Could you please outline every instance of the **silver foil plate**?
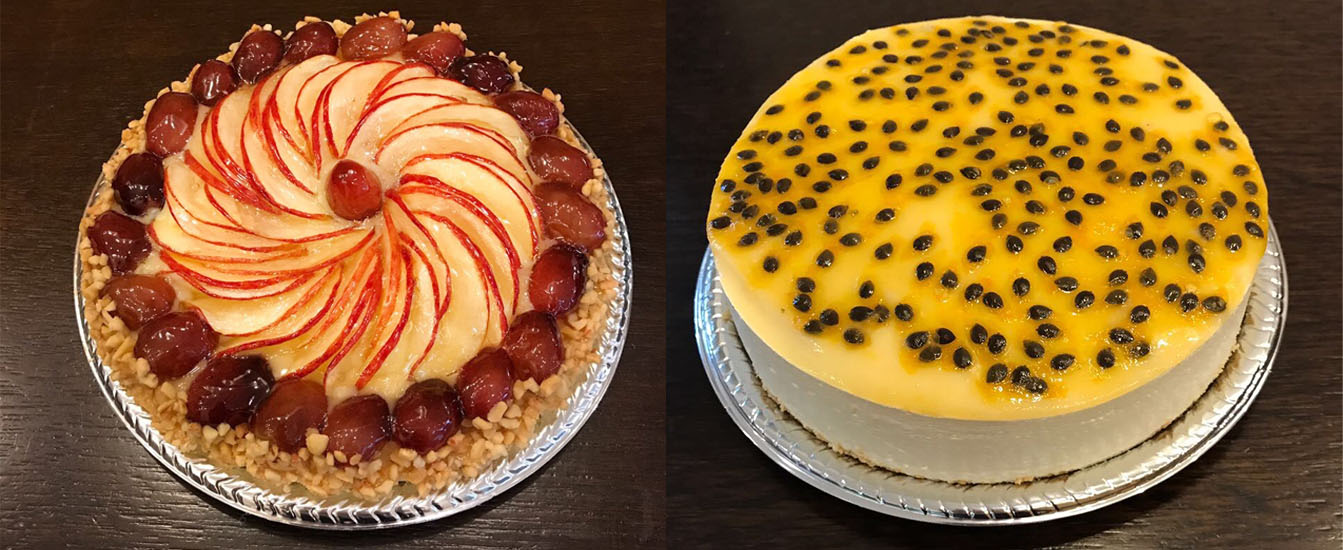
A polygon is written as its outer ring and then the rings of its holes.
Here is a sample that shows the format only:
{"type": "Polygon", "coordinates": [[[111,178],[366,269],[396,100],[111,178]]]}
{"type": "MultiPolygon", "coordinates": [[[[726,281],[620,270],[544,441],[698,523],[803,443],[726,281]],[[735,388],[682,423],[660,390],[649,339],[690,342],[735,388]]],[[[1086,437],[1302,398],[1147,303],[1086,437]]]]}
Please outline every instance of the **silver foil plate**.
{"type": "Polygon", "coordinates": [[[722,290],[711,252],[705,255],[697,282],[693,316],[699,349],[710,383],[729,415],[746,436],[780,467],[816,488],[843,501],[892,516],[933,523],[982,526],[1036,523],[1089,512],[1141,493],[1192,463],[1229,431],[1250,406],[1269,373],[1278,346],[1287,308],[1287,278],[1277,233],[1270,222],[1267,249],[1247,297],[1249,302],[1238,342],[1239,349],[1203,396],[1175,422],[1139,445],[1111,459],[1074,472],[1022,484],[956,484],[918,478],[876,468],[837,453],[766,397],[737,333],[728,301],[722,290]]]}
{"type": "MultiPolygon", "coordinates": [[[[618,288],[596,343],[601,360],[582,366],[585,372],[552,420],[534,433],[528,444],[473,479],[459,481],[422,497],[399,495],[397,490],[376,501],[346,495],[319,499],[270,490],[231,470],[218,468],[200,456],[189,456],[170,443],[151,424],[150,415],[138,405],[112,377],[110,368],[101,361],[84,315],[84,302],[80,286],[83,265],[79,257],[77,239],[74,266],[74,297],[76,317],[82,345],[97,384],[118,416],[150,454],[183,481],[228,506],[254,516],[289,525],[328,530],[368,530],[423,523],[454,515],[479,505],[499,495],[539,470],[573,438],[595,409],[611,383],[623,346],[629,322],[633,274],[628,229],[609,177],[602,178],[608,199],[604,207],[615,216],[615,231],[608,237],[613,245],[609,257],[618,288]]],[[[109,181],[100,176],[89,199],[88,209],[109,181]]],[[[591,146],[570,126],[582,146],[591,153],[591,146]]]]}

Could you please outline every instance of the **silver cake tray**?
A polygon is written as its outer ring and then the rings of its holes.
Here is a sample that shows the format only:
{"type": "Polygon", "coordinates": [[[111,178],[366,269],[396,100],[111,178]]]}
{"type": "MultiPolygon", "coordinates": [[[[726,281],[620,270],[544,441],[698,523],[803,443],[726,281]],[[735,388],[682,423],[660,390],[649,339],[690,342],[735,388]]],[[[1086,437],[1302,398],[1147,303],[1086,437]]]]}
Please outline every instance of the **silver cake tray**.
{"type": "Polygon", "coordinates": [[[766,397],[737,333],[728,301],[722,290],[711,253],[706,253],[700,271],[693,305],[696,334],[701,356],[711,385],[730,416],[750,441],[782,468],[816,488],[843,501],[892,516],[933,523],[982,526],[1036,523],[1090,512],[1141,493],[1193,463],[1229,431],[1250,406],[1266,379],[1278,347],[1287,308],[1287,279],[1278,235],[1270,222],[1267,248],[1247,297],[1249,301],[1236,352],[1205,394],[1175,422],[1139,445],[1111,459],[1073,472],[1022,484],[956,484],[918,478],[876,468],[837,453],[766,397]]]}
{"type": "MultiPolygon", "coordinates": [[[[118,416],[151,455],[187,484],[236,510],[279,523],[326,530],[369,530],[423,523],[451,516],[479,505],[503,493],[543,467],[573,438],[595,409],[611,383],[623,346],[629,322],[633,274],[628,229],[609,177],[602,179],[608,198],[605,208],[615,216],[610,258],[618,289],[616,297],[610,304],[597,344],[600,360],[583,366],[582,377],[553,419],[536,432],[526,446],[472,479],[459,481],[422,497],[409,497],[392,493],[376,501],[346,495],[320,499],[273,491],[254,483],[244,472],[216,467],[201,456],[187,455],[170,443],[151,424],[150,417],[112,377],[110,368],[101,361],[84,315],[84,302],[80,288],[82,266],[76,245],[74,268],[74,298],[77,323],[85,354],[99,387],[118,416]]],[[[100,176],[89,199],[89,207],[109,181],[100,176]]],[[[582,146],[591,153],[589,144],[570,126],[582,146]]]]}

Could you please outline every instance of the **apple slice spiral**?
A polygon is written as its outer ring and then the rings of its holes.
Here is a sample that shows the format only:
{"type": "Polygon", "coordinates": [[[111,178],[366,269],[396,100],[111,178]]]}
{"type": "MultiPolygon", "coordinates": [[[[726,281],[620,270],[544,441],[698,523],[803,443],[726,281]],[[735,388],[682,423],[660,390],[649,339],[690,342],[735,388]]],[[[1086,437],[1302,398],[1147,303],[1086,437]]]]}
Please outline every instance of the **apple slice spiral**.
{"type": "Polygon", "coordinates": [[[322,382],[332,404],[358,394],[374,393],[393,400],[418,380],[449,379],[482,349],[499,346],[513,316],[532,309],[523,277],[542,247],[542,225],[532,190],[538,183],[527,162],[531,138],[514,117],[477,90],[440,75],[429,65],[391,60],[343,61],[332,55],[318,55],[282,67],[203,108],[184,151],[163,160],[164,211],[147,227],[163,269],[173,275],[185,303],[199,312],[222,337],[216,356],[245,353],[265,355],[277,381],[305,378],[322,382]],[[336,214],[329,204],[328,178],[342,160],[360,164],[379,182],[383,200],[373,215],[354,221],[336,214]]]}

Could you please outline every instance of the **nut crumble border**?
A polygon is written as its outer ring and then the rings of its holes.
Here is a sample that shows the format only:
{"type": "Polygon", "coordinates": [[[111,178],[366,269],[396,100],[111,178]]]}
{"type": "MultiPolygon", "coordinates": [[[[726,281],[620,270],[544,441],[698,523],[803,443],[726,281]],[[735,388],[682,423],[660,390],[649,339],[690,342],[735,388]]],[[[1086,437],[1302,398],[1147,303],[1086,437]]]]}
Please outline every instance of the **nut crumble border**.
{"type": "MultiPolygon", "coordinates": [[[[94,195],[80,222],[78,252],[83,269],[79,285],[89,335],[113,380],[150,416],[152,425],[167,442],[194,459],[202,458],[231,475],[242,474],[264,489],[292,494],[296,488],[312,497],[347,496],[371,500],[394,493],[423,496],[477,476],[526,446],[555,416],[574,389],[586,379],[586,365],[600,362],[600,330],[610,315],[609,306],[621,290],[614,271],[630,266],[617,267],[613,261],[614,243],[610,237],[590,255],[585,290],[576,308],[556,320],[565,348],[565,360],[559,373],[538,384],[535,380],[514,382],[512,402],[496,404],[486,419],[473,418],[441,449],[422,455],[388,440],[375,459],[364,461],[352,456],[348,465],[338,465],[347,457],[325,452],[326,436],[310,431],[306,447],[293,454],[280,451],[252,433],[249,426],[203,426],[185,420],[185,389],[180,382],[162,383],[149,370],[147,361],[132,356],[136,336],[112,312],[116,306],[98,294],[111,275],[104,255],[94,255],[86,232],[96,216],[115,207],[114,194],[109,183],[125,157],[145,149],[144,122],[155,100],[148,101],[141,116],[122,131],[121,144],[103,166],[94,195]]],[[[599,158],[578,139],[565,117],[561,96],[547,88],[540,93],[555,104],[562,117],[556,136],[588,154],[595,175],[581,189],[606,215],[608,237],[616,234],[616,212],[606,207],[609,197],[604,184],[606,173],[599,158]]],[[[393,17],[411,31],[415,24],[395,11],[354,17],[355,24],[377,16],[393,17]]],[[[183,81],[175,81],[157,93],[187,92],[198,63],[183,81]]],[[[517,80],[514,89],[526,89],[520,78],[522,67],[499,51],[517,80]]],[[[440,22],[432,28],[466,38],[459,24],[440,22]]],[[[332,27],[340,37],[353,25],[332,19],[332,27]]],[[[215,59],[228,62],[240,43],[236,42],[215,59]]],[[[268,24],[252,26],[247,32],[277,32],[268,24]]],[[[309,16],[296,23],[295,29],[322,19],[309,16]]]]}

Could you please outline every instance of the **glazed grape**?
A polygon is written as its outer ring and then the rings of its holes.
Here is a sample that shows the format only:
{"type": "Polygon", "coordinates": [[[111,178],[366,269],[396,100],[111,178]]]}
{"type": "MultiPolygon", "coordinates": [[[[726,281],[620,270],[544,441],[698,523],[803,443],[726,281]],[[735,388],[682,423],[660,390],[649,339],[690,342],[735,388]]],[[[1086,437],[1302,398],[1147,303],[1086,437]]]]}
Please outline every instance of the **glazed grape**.
{"type": "Polygon", "coordinates": [[[398,400],[393,410],[395,440],[402,446],[425,454],[440,448],[460,429],[462,420],[461,403],[456,391],[444,380],[430,379],[413,384],[398,400]]]}
{"type": "Polygon", "coordinates": [[[490,411],[497,403],[507,401],[512,395],[513,378],[511,373],[512,363],[506,352],[501,349],[492,349],[479,354],[464,366],[458,376],[457,385],[461,397],[465,418],[487,417],[490,411]]]}
{"type": "Polygon", "coordinates": [[[437,31],[422,35],[406,43],[402,50],[403,56],[409,61],[425,63],[433,68],[440,74],[445,74],[455,60],[465,53],[465,48],[460,38],[450,32],[442,31],[437,31]]]}
{"type": "Polygon", "coordinates": [[[236,89],[238,85],[238,77],[231,65],[215,59],[211,59],[203,63],[197,70],[192,80],[191,91],[192,96],[202,105],[213,106],[221,99],[236,89]]]}
{"type": "Polygon", "coordinates": [[[377,17],[356,24],[345,33],[340,42],[341,55],[348,60],[361,60],[379,58],[395,52],[405,44],[407,37],[405,29],[401,23],[389,17],[377,17]]]}
{"type": "Polygon", "coordinates": [[[503,93],[494,98],[495,105],[512,115],[532,137],[553,134],[559,123],[559,112],[554,103],[537,93],[525,90],[517,90],[503,93]]]}
{"type": "Polygon", "coordinates": [[[232,65],[238,76],[246,83],[255,83],[267,74],[277,67],[284,53],[284,44],[282,39],[274,33],[269,31],[255,31],[245,36],[240,43],[232,59],[232,65]]]}
{"type": "Polygon", "coordinates": [[[312,429],[321,429],[326,419],[327,401],[323,386],[313,381],[298,379],[279,382],[258,408],[252,422],[253,428],[258,435],[283,451],[292,453],[305,446],[307,430],[312,429]]]}
{"type": "Polygon", "coordinates": [[[152,372],[163,380],[175,379],[188,373],[201,361],[207,358],[218,343],[218,335],[199,314],[193,311],[185,311],[165,314],[145,323],[140,330],[134,349],[134,355],[147,361],[152,372]]]}
{"type": "Polygon", "coordinates": [[[294,31],[286,42],[283,60],[289,63],[297,63],[317,55],[333,55],[337,52],[339,45],[339,40],[330,24],[325,22],[311,22],[294,31]]]}
{"type": "Polygon", "coordinates": [[[323,433],[328,436],[327,452],[339,451],[348,457],[359,455],[365,460],[371,459],[383,442],[391,436],[392,426],[389,407],[382,397],[375,395],[363,395],[350,398],[337,405],[329,412],[323,433]]]}
{"type": "Polygon", "coordinates": [[[605,238],[605,219],[601,210],[574,187],[560,183],[545,183],[535,189],[536,207],[541,216],[545,234],[588,251],[594,250],[600,247],[605,238]]]}
{"type": "Polygon", "coordinates": [[[337,163],[330,174],[328,184],[328,203],[337,215],[350,220],[360,220],[371,216],[380,209],[382,200],[382,190],[376,175],[356,161],[346,159],[337,163]]]}
{"type": "Polygon", "coordinates": [[[190,94],[179,92],[169,92],[157,98],[150,110],[145,123],[146,141],[146,150],[162,158],[184,150],[195,126],[198,111],[196,101],[190,94]]]}
{"type": "Polygon", "coordinates": [[[144,226],[137,221],[117,212],[109,211],[98,216],[87,232],[94,254],[106,254],[108,264],[113,274],[119,275],[131,272],[150,253],[151,245],[144,226]]]}
{"type": "Polygon", "coordinates": [[[146,323],[170,311],[176,299],[175,290],[167,281],[157,276],[130,274],[112,278],[101,290],[101,296],[110,297],[116,306],[114,314],[121,319],[128,329],[137,330],[146,323]]]}
{"type": "Polygon", "coordinates": [[[232,425],[245,424],[251,419],[258,406],[266,397],[273,385],[273,376],[266,360],[259,356],[223,356],[211,360],[196,376],[187,390],[186,417],[190,421],[209,426],[216,426],[221,423],[232,425]]]}
{"type": "Polygon", "coordinates": [[[124,160],[114,176],[112,183],[118,203],[127,214],[138,216],[153,208],[160,208],[164,205],[163,174],[161,159],[149,153],[137,153],[129,156],[124,160]]]}
{"type": "Polygon", "coordinates": [[[515,80],[509,69],[508,64],[498,57],[490,55],[477,55],[459,58],[452,63],[449,72],[453,78],[484,93],[500,93],[509,89],[515,80]]]}
{"type": "Polygon", "coordinates": [[[539,311],[529,311],[514,319],[503,339],[501,345],[512,361],[512,376],[519,381],[531,379],[541,382],[558,372],[564,360],[564,352],[554,318],[550,314],[539,311]]]}
{"type": "Polygon", "coordinates": [[[540,254],[533,264],[529,282],[528,293],[533,306],[538,310],[558,315],[568,311],[574,307],[583,291],[586,278],[587,257],[580,251],[562,244],[551,247],[540,254]]]}
{"type": "Polygon", "coordinates": [[[528,157],[532,168],[543,181],[566,183],[576,187],[580,186],[593,177],[593,172],[587,155],[582,151],[569,145],[561,139],[550,136],[543,136],[532,141],[528,157]]]}

